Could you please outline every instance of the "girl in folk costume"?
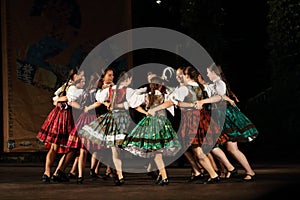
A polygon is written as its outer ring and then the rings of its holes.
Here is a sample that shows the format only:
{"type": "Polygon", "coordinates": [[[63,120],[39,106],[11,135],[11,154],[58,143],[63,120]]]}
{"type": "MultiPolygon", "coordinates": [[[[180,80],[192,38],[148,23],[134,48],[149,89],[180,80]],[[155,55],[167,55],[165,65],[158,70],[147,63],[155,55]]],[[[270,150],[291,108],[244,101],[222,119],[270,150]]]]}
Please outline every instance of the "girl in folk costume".
{"type": "MultiPolygon", "coordinates": [[[[191,182],[199,180],[204,178],[204,170],[191,150],[191,148],[189,148],[185,151],[184,152],[184,156],[186,157],[192,168],[192,175],[188,181],[191,182]]],[[[179,85],[177,86],[171,94],[168,101],[164,103],[161,107],[166,107],[173,106],[175,103],[169,99],[180,99],[179,97],[182,89],[182,87],[186,87],[185,84],[183,76],[184,67],[179,67],[176,71],[176,79],[179,85]]],[[[177,125],[179,129],[181,118],[181,113],[180,109],[181,109],[178,105],[175,105],[175,111],[177,111],[175,115],[175,117],[177,120],[177,125]]],[[[151,110],[148,111],[151,112],[151,110]]]]}
{"type": "Polygon", "coordinates": [[[55,96],[53,99],[53,103],[55,107],[48,115],[41,128],[37,135],[38,139],[45,144],[46,148],[49,148],[48,152],[46,156],[45,170],[41,180],[45,183],[50,183],[51,168],[55,159],[57,153],[64,153],[68,152],[67,144],[68,136],[69,138],[69,133],[73,128],[75,126],[73,118],[72,110],[73,102],[69,101],[66,95],[68,94],[70,86],[72,85],[77,78],[77,69],[72,69],[69,73],[67,82],[60,88],[55,92],[55,96]]]}
{"type": "MultiPolygon", "coordinates": [[[[212,152],[223,162],[226,167],[224,156],[224,152],[219,148],[219,145],[226,145],[228,152],[244,167],[246,174],[243,180],[247,181],[254,180],[255,173],[251,167],[245,155],[240,151],[238,147],[237,142],[249,142],[256,138],[258,134],[258,131],[254,125],[237,107],[230,104],[226,102],[225,115],[225,120],[220,138],[221,138],[215,147],[212,152]]],[[[204,104],[210,103],[214,103],[216,109],[221,108],[224,104],[222,105],[226,91],[226,86],[225,82],[221,80],[220,74],[217,65],[213,64],[207,68],[207,75],[213,83],[212,87],[214,92],[210,98],[198,101],[197,102],[197,108],[202,109],[204,104]]],[[[237,173],[237,169],[228,172],[233,173],[237,173]]],[[[224,113],[220,113],[220,116],[224,115],[224,113]]]]}
{"type": "MultiPolygon", "coordinates": [[[[85,78],[86,77],[82,76],[80,78],[75,81],[73,85],[71,85],[69,89],[67,94],[67,98],[69,103],[72,107],[72,111],[74,119],[75,122],[77,118],[78,119],[79,112],[83,112],[82,111],[81,103],[84,90],[85,82],[85,78]]],[[[72,130],[69,132],[69,136],[66,147],[67,146],[69,150],[69,151],[65,153],[64,154],[61,158],[57,167],[52,177],[53,181],[63,182],[65,181],[69,181],[69,177],[64,172],[67,167],[74,157],[74,155],[78,153],[77,149],[73,147],[71,149],[69,144],[70,138],[73,138],[74,134],[71,133],[76,129],[75,125],[72,130]]]]}
{"type": "MultiPolygon", "coordinates": [[[[87,152],[86,145],[90,149],[91,149],[89,141],[85,142],[86,141],[81,141],[84,139],[79,137],[78,132],[84,125],[88,124],[92,121],[96,119],[96,115],[95,112],[89,112],[89,111],[86,106],[91,104],[95,102],[96,83],[97,83],[99,79],[98,78],[97,73],[91,75],[89,83],[87,87],[83,92],[79,101],[82,109],[83,107],[85,111],[81,113],[78,118],[75,125],[74,129],[70,132],[69,137],[67,144],[67,146],[71,149],[76,151],[79,150],[79,154],[80,155],[75,158],[75,164],[77,164],[78,168],[77,184],[82,184],[83,182],[83,175],[86,162],[87,152]]],[[[75,176],[74,174],[71,175],[75,176]]]]}
{"type": "MultiPolygon", "coordinates": [[[[215,160],[212,152],[210,152],[207,154],[215,170],[219,172],[220,178],[229,178],[232,176],[237,175],[237,169],[233,166],[224,153],[223,154],[223,159],[217,159],[219,160],[218,165],[219,163],[219,166],[216,164],[214,160],[215,160]],[[225,163],[226,165],[223,164],[225,163]],[[227,169],[227,174],[226,172],[227,169]]],[[[198,82],[203,85],[205,90],[208,95],[210,98],[214,90],[213,89],[209,83],[205,81],[202,75],[202,74],[199,73],[198,78],[198,82]]],[[[224,96],[224,100],[225,100],[232,105],[235,105],[235,102],[226,95],[224,96]]],[[[223,140],[227,140],[225,139],[227,138],[222,136],[218,138],[216,142],[219,143],[223,140]]],[[[213,149],[216,150],[218,149],[213,149]]]]}
{"type": "MultiPolygon", "coordinates": [[[[85,146],[86,144],[87,149],[89,149],[92,155],[91,158],[91,164],[89,174],[93,179],[96,179],[100,177],[98,175],[101,162],[98,158],[101,158],[102,149],[100,145],[96,145],[91,143],[87,141],[85,141],[85,146]],[[88,145],[93,145],[91,146],[88,145]]],[[[97,97],[103,89],[108,88],[113,86],[114,84],[113,79],[114,81],[114,70],[111,68],[106,68],[102,73],[97,85],[96,92],[95,90],[97,97]]],[[[90,104],[90,105],[84,108],[85,112],[91,112],[91,110],[95,110],[96,114],[97,118],[98,117],[103,114],[108,112],[107,106],[96,100],[95,101],[95,102],[90,104]]],[[[107,165],[103,179],[106,179],[113,176],[112,173],[111,169],[109,165],[107,165]]]]}
{"type": "MultiPolygon", "coordinates": [[[[183,75],[184,83],[181,87],[172,94],[171,101],[148,112],[156,112],[159,110],[168,106],[173,103],[181,108],[181,125],[179,129],[179,133],[184,152],[185,151],[190,147],[192,149],[192,153],[195,155],[196,161],[200,163],[203,168],[207,171],[210,177],[205,183],[206,184],[216,183],[220,180],[218,175],[214,169],[209,159],[206,154],[209,152],[203,152],[212,145],[213,141],[214,133],[218,132],[218,124],[211,119],[210,113],[208,109],[203,110],[203,112],[200,112],[196,109],[194,109],[195,104],[193,103],[197,100],[202,99],[207,97],[203,86],[197,82],[197,78],[199,73],[195,68],[191,67],[186,67],[183,71],[183,75]]],[[[189,161],[192,164],[196,162],[191,158],[194,157],[189,154],[185,152],[187,158],[190,158],[189,161]]],[[[194,179],[199,179],[203,178],[200,172],[199,175],[194,179]]],[[[193,169],[197,169],[197,167],[192,165],[193,169]]]]}
{"type": "Polygon", "coordinates": [[[84,126],[79,132],[79,133],[85,140],[89,140],[106,148],[111,148],[112,152],[112,159],[114,163],[116,170],[117,176],[114,181],[116,185],[121,185],[125,182],[123,177],[122,168],[122,162],[119,155],[120,153],[119,145],[121,145],[127,133],[129,125],[130,125],[127,99],[133,94],[134,90],[131,88],[129,86],[132,80],[132,75],[127,72],[122,72],[119,77],[118,83],[112,87],[104,89],[102,92],[97,94],[96,98],[100,103],[104,104],[109,108],[109,112],[101,115],[95,120],[89,124],[84,126]]]}
{"type": "Polygon", "coordinates": [[[124,141],[122,145],[124,149],[135,155],[146,158],[153,158],[158,168],[161,179],[158,180],[157,184],[162,185],[166,185],[169,183],[164,163],[163,156],[175,156],[181,148],[180,142],[179,142],[176,131],[172,127],[171,123],[166,116],[166,110],[162,110],[154,116],[150,116],[147,111],[145,111],[161,104],[165,101],[165,95],[161,93],[164,81],[159,77],[152,77],[150,85],[150,93],[143,94],[139,95],[135,94],[130,101],[130,106],[136,108],[140,112],[146,115],[133,129],[127,136],[124,141]],[[146,104],[146,110],[145,110],[139,105],[146,104]]]}

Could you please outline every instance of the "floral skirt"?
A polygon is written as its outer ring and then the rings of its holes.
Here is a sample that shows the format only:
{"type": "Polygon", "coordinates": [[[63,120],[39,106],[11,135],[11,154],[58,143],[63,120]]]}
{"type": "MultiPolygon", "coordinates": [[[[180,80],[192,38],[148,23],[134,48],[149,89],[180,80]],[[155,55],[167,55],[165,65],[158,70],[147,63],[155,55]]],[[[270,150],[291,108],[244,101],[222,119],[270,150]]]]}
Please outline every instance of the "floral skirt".
{"type": "MultiPolygon", "coordinates": [[[[85,142],[90,141],[94,145],[99,145],[102,147],[108,147],[117,146],[121,145],[127,133],[127,130],[130,123],[129,118],[130,120],[129,114],[125,111],[117,111],[119,112],[110,111],[106,113],[99,116],[98,118],[87,125],[85,125],[79,130],[78,134],[85,142]]],[[[88,146],[86,147],[90,150],[88,146]]]]}
{"type": "Polygon", "coordinates": [[[177,134],[173,128],[170,121],[164,116],[147,116],[142,119],[136,126],[127,136],[124,141],[122,145],[123,148],[128,151],[134,155],[146,158],[154,157],[155,153],[161,153],[165,156],[174,156],[178,153],[181,148],[181,145],[178,139],[177,134]]]}

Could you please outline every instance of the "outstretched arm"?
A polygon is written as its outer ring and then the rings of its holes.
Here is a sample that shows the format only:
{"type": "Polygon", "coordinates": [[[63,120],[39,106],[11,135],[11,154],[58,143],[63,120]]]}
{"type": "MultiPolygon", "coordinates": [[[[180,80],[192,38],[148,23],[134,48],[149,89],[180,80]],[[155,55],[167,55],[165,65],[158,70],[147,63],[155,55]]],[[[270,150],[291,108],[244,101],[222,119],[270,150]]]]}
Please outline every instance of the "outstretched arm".
{"type": "Polygon", "coordinates": [[[216,96],[213,96],[209,98],[204,99],[197,101],[196,102],[196,108],[198,109],[202,109],[204,103],[205,104],[210,103],[214,103],[222,100],[223,98],[223,97],[219,95],[214,95],[216,96]]]}
{"type": "Polygon", "coordinates": [[[166,101],[160,105],[155,107],[148,110],[148,113],[153,116],[156,114],[154,113],[160,110],[165,109],[172,106],[173,104],[174,103],[170,100],[166,101]]]}
{"type": "Polygon", "coordinates": [[[146,115],[147,116],[150,114],[144,109],[140,106],[136,107],[135,109],[139,112],[146,115]]]}
{"type": "Polygon", "coordinates": [[[81,108],[80,104],[74,101],[70,101],[72,102],[69,102],[69,105],[74,108],[79,109],[81,108]]]}
{"type": "Polygon", "coordinates": [[[229,102],[232,106],[236,106],[235,102],[233,102],[235,101],[231,99],[226,95],[222,98],[225,100],[229,102]]]}
{"type": "Polygon", "coordinates": [[[85,113],[89,112],[89,111],[98,107],[101,105],[101,102],[97,101],[95,102],[94,103],[90,105],[85,107],[84,110],[85,113]]]}

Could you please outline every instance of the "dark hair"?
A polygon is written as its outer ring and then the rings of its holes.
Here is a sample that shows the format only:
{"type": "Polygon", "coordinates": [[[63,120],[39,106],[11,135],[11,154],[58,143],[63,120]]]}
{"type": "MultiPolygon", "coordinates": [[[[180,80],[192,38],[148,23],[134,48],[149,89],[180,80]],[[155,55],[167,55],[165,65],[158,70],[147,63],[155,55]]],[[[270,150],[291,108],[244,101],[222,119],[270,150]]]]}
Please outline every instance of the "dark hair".
{"type": "Polygon", "coordinates": [[[78,69],[79,68],[75,67],[73,68],[69,71],[68,76],[67,83],[71,80],[75,79],[74,78],[74,75],[78,74],[78,69]]]}
{"type": "MultiPolygon", "coordinates": [[[[156,90],[161,86],[162,86],[163,83],[165,83],[165,80],[158,76],[154,76],[156,77],[151,78],[149,86],[150,88],[150,94],[148,95],[149,97],[149,102],[148,107],[151,107],[153,105],[154,101],[155,90],[156,90]]],[[[161,92],[164,94],[164,91],[161,92]]]]}
{"type": "Polygon", "coordinates": [[[115,75],[115,71],[111,68],[106,68],[101,75],[101,78],[104,78],[108,71],[112,71],[115,75]]]}
{"type": "Polygon", "coordinates": [[[102,77],[100,78],[99,78],[97,86],[97,89],[102,89],[104,82],[102,77]]]}
{"type": "Polygon", "coordinates": [[[197,97],[198,99],[207,98],[208,96],[207,92],[205,90],[204,86],[199,82],[198,77],[200,75],[201,75],[199,71],[194,67],[190,66],[189,66],[185,68],[183,72],[186,76],[187,73],[193,81],[194,80],[199,86],[201,90],[201,94],[199,93],[198,92],[197,97]]]}
{"type": "Polygon", "coordinates": [[[188,66],[184,68],[183,73],[183,74],[188,75],[189,75],[191,79],[197,82],[198,82],[198,75],[200,74],[197,70],[197,69],[191,66],[188,66]]]}
{"type": "Polygon", "coordinates": [[[74,81],[74,76],[78,73],[78,69],[79,68],[75,67],[73,68],[69,71],[67,80],[63,86],[62,85],[62,90],[59,94],[58,96],[66,96],[66,91],[69,84],[69,81],[72,80],[74,81]]]}
{"type": "Polygon", "coordinates": [[[122,82],[127,79],[133,76],[132,75],[131,73],[126,71],[123,71],[119,74],[118,79],[118,83],[122,82]]]}
{"type": "Polygon", "coordinates": [[[165,80],[158,76],[155,76],[151,78],[150,83],[159,84],[160,85],[167,82],[165,81],[167,80],[165,80]]]}
{"type": "Polygon", "coordinates": [[[99,74],[96,72],[94,72],[90,77],[89,82],[86,88],[88,88],[85,90],[90,91],[92,89],[98,88],[98,86],[100,78],[99,74]],[[97,82],[97,86],[96,84],[97,82]]]}

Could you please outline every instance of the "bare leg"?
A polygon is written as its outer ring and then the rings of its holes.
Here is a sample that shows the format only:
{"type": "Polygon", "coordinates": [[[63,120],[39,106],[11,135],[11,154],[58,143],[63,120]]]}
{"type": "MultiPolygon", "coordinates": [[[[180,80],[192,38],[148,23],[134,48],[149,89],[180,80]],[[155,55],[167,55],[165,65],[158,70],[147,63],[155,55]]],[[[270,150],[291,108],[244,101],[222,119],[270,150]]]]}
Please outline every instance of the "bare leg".
{"type": "Polygon", "coordinates": [[[123,179],[122,166],[122,162],[119,156],[119,149],[115,147],[113,147],[111,148],[112,152],[112,157],[116,170],[117,175],[119,180],[122,179],[123,179]]]}
{"type": "Polygon", "coordinates": [[[79,156],[77,156],[74,161],[72,167],[70,171],[70,174],[75,175],[77,174],[77,169],[79,156]]]}
{"type": "Polygon", "coordinates": [[[152,170],[152,165],[150,161],[148,163],[147,170],[146,168],[147,172],[151,172],[152,170]]]}
{"type": "Polygon", "coordinates": [[[72,160],[74,156],[75,152],[75,150],[71,150],[65,154],[65,157],[63,162],[60,167],[57,167],[57,169],[59,169],[63,171],[63,173],[72,160]]]}
{"type": "Polygon", "coordinates": [[[54,175],[56,176],[58,171],[61,167],[63,164],[65,158],[65,154],[63,155],[61,156],[63,157],[61,157],[57,166],[55,170],[54,175]]]}
{"type": "Polygon", "coordinates": [[[91,156],[91,164],[90,169],[94,172],[95,172],[96,166],[98,162],[97,157],[97,152],[93,152],[91,156]]]}
{"type": "Polygon", "coordinates": [[[245,155],[240,151],[238,147],[237,142],[227,142],[227,149],[230,154],[240,163],[245,170],[246,174],[247,174],[245,178],[243,179],[247,180],[251,180],[252,177],[250,177],[255,175],[255,173],[251,167],[245,155]]]}
{"type": "Polygon", "coordinates": [[[85,167],[87,154],[87,150],[81,148],[80,150],[80,154],[78,160],[78,176],[79,178],[83,178],[84,176],[83,177],[85,167]]]}
{"type": "Polygon", "coordinates": [[[106,168],[105,175],[108,177],[113,177],[113,174],[110,166],[108,164],[106,168]]]}
{"type": "Polygon", "coordinates": [[[219,176],[218,175],[211,164],[210,160],[209,159],[206,154],[203,153],[205,152],[203,152],[201,147],[195,147],[197,148],[193,148],[193,150],[197,157],[200,163],[203,167],[209,174],[211,178],[215,178],[219,176]]]}
{"type": "Polygon", "coordinates": [[[96,174],[99,174],[99,170],[101,165],[101,160],[97,160],[96,165],[96,166],[95,170],[94,170],[96,174]]]}
{"type": "Polygon", "coordinates": [[[222,162],[219,162],[220,172],[220,178],[230,178],[228,171],[225,166],[222,162]]]}
{"type": "Polygon", "coordinates": [[[45,176],[46,174],[49,178],[51,173],[51,168],[55,159],[55,157],[57,153],[57,146],[56,144],[52,144],[46,156],[45,170],[44,172],[45,176]]]}
{"type": "Polygon", "coordinates": [[[219,160],[221,164],[225,166],[228,172],[226,178],[230,178],[231,174],[235,169],[235,168],[228,159],[224,152],[221,148],[213,148],[212,151],[213,155],[219,160]]]}
{"type": "Polygon", "coordinates": [[[218,167],[211,153],[208,153],[207,155],[215,171],[219,171],[218,167]]]}
{"type": "Polygon", "coordinates": [[[168,178],[167,175],[165,168],[164,162],[162,156],[162,154],[160,153],[156,153],[154,158],[155,164],[156,162],[157,167],[159,170],[159,172],[162,178],[162,180],[166,180],[168,178]]]}
{"type": "Polygon", "coordinates": [[[191,165],[193,171],[195,176],[197,176],[201,174],[201,170],[197,164],[195,159],[194,158],[194,157],[191,152],[187,151],[184,153],[184,154],[187,159],[191,165]]]}

